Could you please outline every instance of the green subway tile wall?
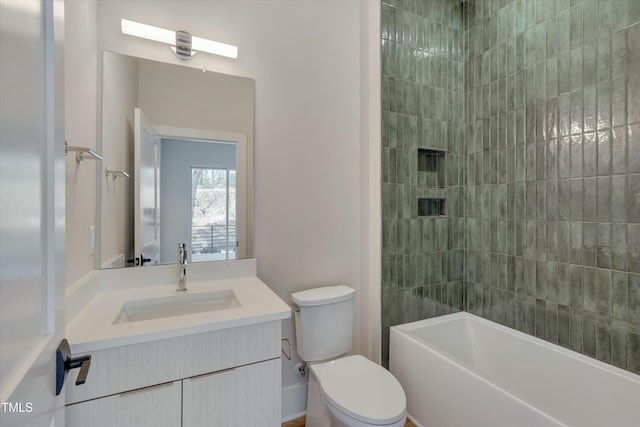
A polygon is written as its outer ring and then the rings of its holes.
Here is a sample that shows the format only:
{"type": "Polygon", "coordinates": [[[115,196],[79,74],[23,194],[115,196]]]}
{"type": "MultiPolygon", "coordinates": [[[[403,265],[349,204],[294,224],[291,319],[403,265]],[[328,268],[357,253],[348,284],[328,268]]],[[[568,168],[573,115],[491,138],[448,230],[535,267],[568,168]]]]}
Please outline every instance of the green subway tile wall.
{"type": "Polygon", "coordinates": [[[463,309],[631,371],[640,374],[640,0],[402,0],[382,2],[383,122],[383,354],[386,362],[389,326],[463,309]],[[422,188],[413,173],[418,162],[416,148],[446,149],[446,189],[422,188]],[[414,201],[421,197],[446,198],[446,217],[418,217],[414,201]]]}
{"type": "Polygon", "coordinates": [[[382,79],[383,128],[382,137],[382,280],[383,364],[388,365],[389,326],[463,310],[464,214],[463,210],[464,190],[464,89],[463,80],[464,66],[462,4],[446,0],[416,1],[386,1],[382,2],[382,79]]]}

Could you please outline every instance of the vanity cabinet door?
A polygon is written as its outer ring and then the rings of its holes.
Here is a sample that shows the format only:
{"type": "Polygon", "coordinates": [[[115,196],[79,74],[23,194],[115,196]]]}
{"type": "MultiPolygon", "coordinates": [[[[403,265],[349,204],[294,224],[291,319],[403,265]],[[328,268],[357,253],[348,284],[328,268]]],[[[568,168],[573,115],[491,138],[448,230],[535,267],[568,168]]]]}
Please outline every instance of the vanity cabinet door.
{"type": "Polygon", "coordinates": [[[280,426],[281,420],[281,362],[279,358],[195,377],[183,380],[183,427],[227,427],[280,426]]]}
{"type": "Polygon", "coordinates": [[[181,381],[171,382],[141,389],[70,405],[66,407],[66,426],[71,427],[181,427],[181,381]]]}

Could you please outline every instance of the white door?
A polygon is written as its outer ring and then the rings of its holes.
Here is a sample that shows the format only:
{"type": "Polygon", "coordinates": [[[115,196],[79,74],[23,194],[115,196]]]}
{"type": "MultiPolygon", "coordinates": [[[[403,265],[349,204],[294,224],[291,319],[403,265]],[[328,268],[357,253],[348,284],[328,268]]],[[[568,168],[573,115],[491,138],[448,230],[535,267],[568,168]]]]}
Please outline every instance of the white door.
{"type": "Polygon", "coordinates": [[[0,0],[0,334],[0,424],[4,427],[43,427],[64,425],[64,391],[57,397],[55,391],[55,352],[64,334],[64,213],[64,75],[63,52],[64,3],[60,0],[0,0]]]}
{"type": "Polygon", "coordinates": [[[135,172],[135,199],[134,242],[135,252],[134,257],[139,257],[139,265],[153,265],[158,264],[160,257],[159,200],[159,138],[153,126],[145,116],[141,109],[135,108],[134,114],[135,120],[134,156],[135,172]]]}

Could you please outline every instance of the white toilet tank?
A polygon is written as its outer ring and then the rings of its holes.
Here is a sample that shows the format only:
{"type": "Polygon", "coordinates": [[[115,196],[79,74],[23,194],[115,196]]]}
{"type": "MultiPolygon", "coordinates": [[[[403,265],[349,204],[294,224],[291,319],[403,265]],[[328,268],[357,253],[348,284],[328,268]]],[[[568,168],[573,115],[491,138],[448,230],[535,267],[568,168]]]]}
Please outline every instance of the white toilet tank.
{"type": "Polygon", "coordinates": [[[302,360],[309,362],[331,359],[346,354],[352,346],[353,312],[353,302],[355,290],[346,286],[339,285],[316,288],[298,292],[292,294],[292,300],[296,306],[295,319],[297,351],[302,360]]]}

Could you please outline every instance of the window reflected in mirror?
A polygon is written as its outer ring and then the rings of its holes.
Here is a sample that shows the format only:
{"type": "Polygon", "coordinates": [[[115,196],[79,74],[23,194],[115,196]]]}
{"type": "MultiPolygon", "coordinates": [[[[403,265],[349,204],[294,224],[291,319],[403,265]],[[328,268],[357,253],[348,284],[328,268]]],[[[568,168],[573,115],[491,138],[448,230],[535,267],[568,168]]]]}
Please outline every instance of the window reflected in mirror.
{"type": "Polygon", "coordinates": [[[236,222],[236,171],[231,169],[191,167],[191,203],[192,207],[191,226],[191,260],[196,261],[210,261],[236,259],[237,255],[236,222]]]}

